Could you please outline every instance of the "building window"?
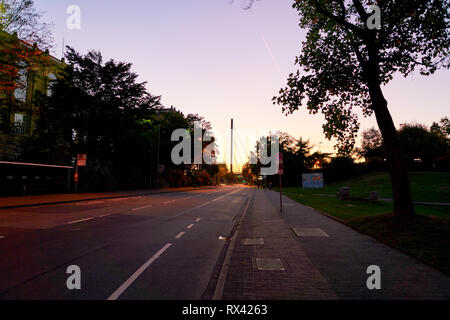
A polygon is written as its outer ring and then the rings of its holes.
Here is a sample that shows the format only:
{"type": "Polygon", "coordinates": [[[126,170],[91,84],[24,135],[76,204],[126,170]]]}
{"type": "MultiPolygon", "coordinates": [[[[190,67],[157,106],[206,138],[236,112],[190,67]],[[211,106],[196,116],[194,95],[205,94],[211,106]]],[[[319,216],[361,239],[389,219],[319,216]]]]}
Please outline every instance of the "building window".
{"type": "Polygon", "coordinates": [[[18,64],[22,67],[21,68],[18,73],[18,83],[19,87],[15,89],[14,93],[14,97],[18,100],[22,102],[26,102],[27,97],[28,79],[28,73],[26,69],[26,63],[22,62],[18,64]]]}
{"type": "Polygon", "coordinates": [[[49,79],[47,92],[47,96],[51,96],[52,92],[52,87],[54,83],[54,82],[57,78],[56,77],[53,73],[50,73],[48,76],[49,79]]]}
{"type": "Polygon", "coordinates": [[[20,135],[24,135],[26,134],[27,124],[27,116],[24,114],[19,113],[15,113],[14,118],[14,133],[20,135]]]}

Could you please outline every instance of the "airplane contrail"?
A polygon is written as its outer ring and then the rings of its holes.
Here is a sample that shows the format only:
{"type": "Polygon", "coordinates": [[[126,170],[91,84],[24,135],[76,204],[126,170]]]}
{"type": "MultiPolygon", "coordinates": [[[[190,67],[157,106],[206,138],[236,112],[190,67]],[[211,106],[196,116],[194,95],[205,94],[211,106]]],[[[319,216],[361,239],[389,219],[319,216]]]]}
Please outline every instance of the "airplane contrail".
{"type": "Polygon", "coordinates": [[[281,73],[281,69],[275,57],[274,56],[270,47],[262,34],[260,34],[261,38],[262,39],[269,54],[275,66],[280,73],[281,73]]]}

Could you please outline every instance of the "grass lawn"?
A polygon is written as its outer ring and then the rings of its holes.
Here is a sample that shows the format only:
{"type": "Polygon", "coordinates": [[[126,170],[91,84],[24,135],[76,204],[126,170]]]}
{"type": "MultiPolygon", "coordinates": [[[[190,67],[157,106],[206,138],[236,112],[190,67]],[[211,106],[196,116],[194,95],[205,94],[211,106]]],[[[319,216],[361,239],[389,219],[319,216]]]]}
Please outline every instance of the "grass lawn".
{"type": "MultiPolygon", "coordinates": [[[[393,209],[393,203],[391,202],[380,201],[377,203],[371,203],[364,201],[339,201],[336,196],[324,196],[311,194],[310,190],[301,193],[283,189],[283,194],[299,202],[330,214],[342,220],[346,220],[360,217],[376,215],[387,213],[392,213],[393,209]]],[[[450,206],[445,206],[431,205],[415,204],[416,213],[423,215],[432,216],[450,219],[450,206]]]]}
{"type": "MultiPolygon", "coordinates": [[[[374,190],[379,192],[380,197],[388,198],[392,197],[389,175],[387,172],[374,172],[356,178],[328,185],[322,189],[303,189],[299,187],[293,187],[283,188],[283,193],[294,200],[319,210],[335,217],[342,222],[359,231],[375,237],[388,244],[422,260],[449,274],[450,274],[450,206],[424,205],[416,204],[415,207],[418,214],[415,218],[405,220],[392,215],[393,207],[392,202],[379,201],[378,203],[371,203],[364,201],[339,201],[336,196],[338,188],[345,185],[351,187],[351,196],[362,197],[367,197],[369,192],[374,190]],[[330,194],[335,196],[325,196],[319,194],[330,194]]],[[[450,173],[411,173],[410,178],[414,201],[437,202],[450,202],[450,173]]]]}
{"type": "Polygon", "coordinates": [[[358,231],[371,235],[379,239],[393,247],[397,248],[410,255],[416,257],[440,270],[450,274],[450,256],[449,252],[450,246],[450,220],[419,215],[411,219],[404,219],[396,217],[391,214],[385,214],[361,218],[355,218],[347,221],[347,224],[358,231]]]}
{"type": "MultiPolygon", "coordinates": [[[[337,182],[326,185],[324,189],[306,190],[302,190],[301,186],[297,187],[289,188],[285,191],[305,192],[311,194],[330,194],[335,195],[340,187],[347,186],[351,188],[351,195],[358,197],[368,197],[370,191],[377,191],[381,198],[392,198],[392,193],[389,172],[373,172],[351,179],[337,182]]],[[[423,173],[409,173],[412,193],[415,201],[440,202],[450,202],[450,172],[440,173],[429,172],[423,173]]]]}

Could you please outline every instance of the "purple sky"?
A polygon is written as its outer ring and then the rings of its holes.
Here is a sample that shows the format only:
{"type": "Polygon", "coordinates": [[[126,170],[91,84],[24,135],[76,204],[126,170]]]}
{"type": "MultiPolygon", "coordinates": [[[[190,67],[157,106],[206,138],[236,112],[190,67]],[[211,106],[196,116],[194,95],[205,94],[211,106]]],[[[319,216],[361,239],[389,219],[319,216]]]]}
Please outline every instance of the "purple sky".
{"type": "MultiPolygon", "coordinates": [[[[323,119],[321,115],[310,115],[303,110],[287,117],[281,113],[281,108],[272,105],[271,99],[285,83],[288,74],[294,70],[294,58],[300,51],[305,32],[298,27],[297,13],[291,6],[292,0],[264,0],[256,2],[252,10],[242,11],[240,0],[235,0],[233,4],[228,0],[93,0],[35,0],[36,7],[45,12],[45,19],[54,22],[55,53],[60,58],[63,36],[66,44],[84,53],[91,49],[100,49],[104,57],[133,63],[133,71],[139,74],[141,81],[148,81],[148,89],[153,94],[162,96],[165,107],[173,105],[185,113],[199,113],[212,123],[214,131],[221,131],[224,136],[232,116],[238,129],[278,129],[310,140],[315,146],[323,151],[333,151],[334,141],[325,140],[322,131],[323,119]],[[68,30],[66,26],[68,5],[77,5],[81,8],[82,18],[81,30],[68,30]]],[[[398,75],[384,90],[391,113],[397,126],[405,122],[417,122],[429,125],[450,113],[449,70],[441,70],[431,77],[421,77],[418,73],[406,79],[398,75]]],[[[377,125],[373,116],[361,119],[362,130],[377,125]]],[[[241,150],[238,154],[243,158],[245,151],[241,150]]],[[[220,143],[223,149],[227,143],[220,143]]]]}

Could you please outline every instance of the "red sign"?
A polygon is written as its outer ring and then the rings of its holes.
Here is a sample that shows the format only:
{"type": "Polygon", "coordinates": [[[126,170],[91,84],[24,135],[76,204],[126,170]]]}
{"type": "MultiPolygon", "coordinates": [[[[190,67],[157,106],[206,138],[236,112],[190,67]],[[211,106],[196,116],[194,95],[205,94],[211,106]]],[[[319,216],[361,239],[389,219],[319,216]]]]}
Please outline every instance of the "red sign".
{"type": "Polygon", "coordinates": [[[87,156],[86,154],[77,154],[77,166],[86,166],[86,162],[87,156]]]}

